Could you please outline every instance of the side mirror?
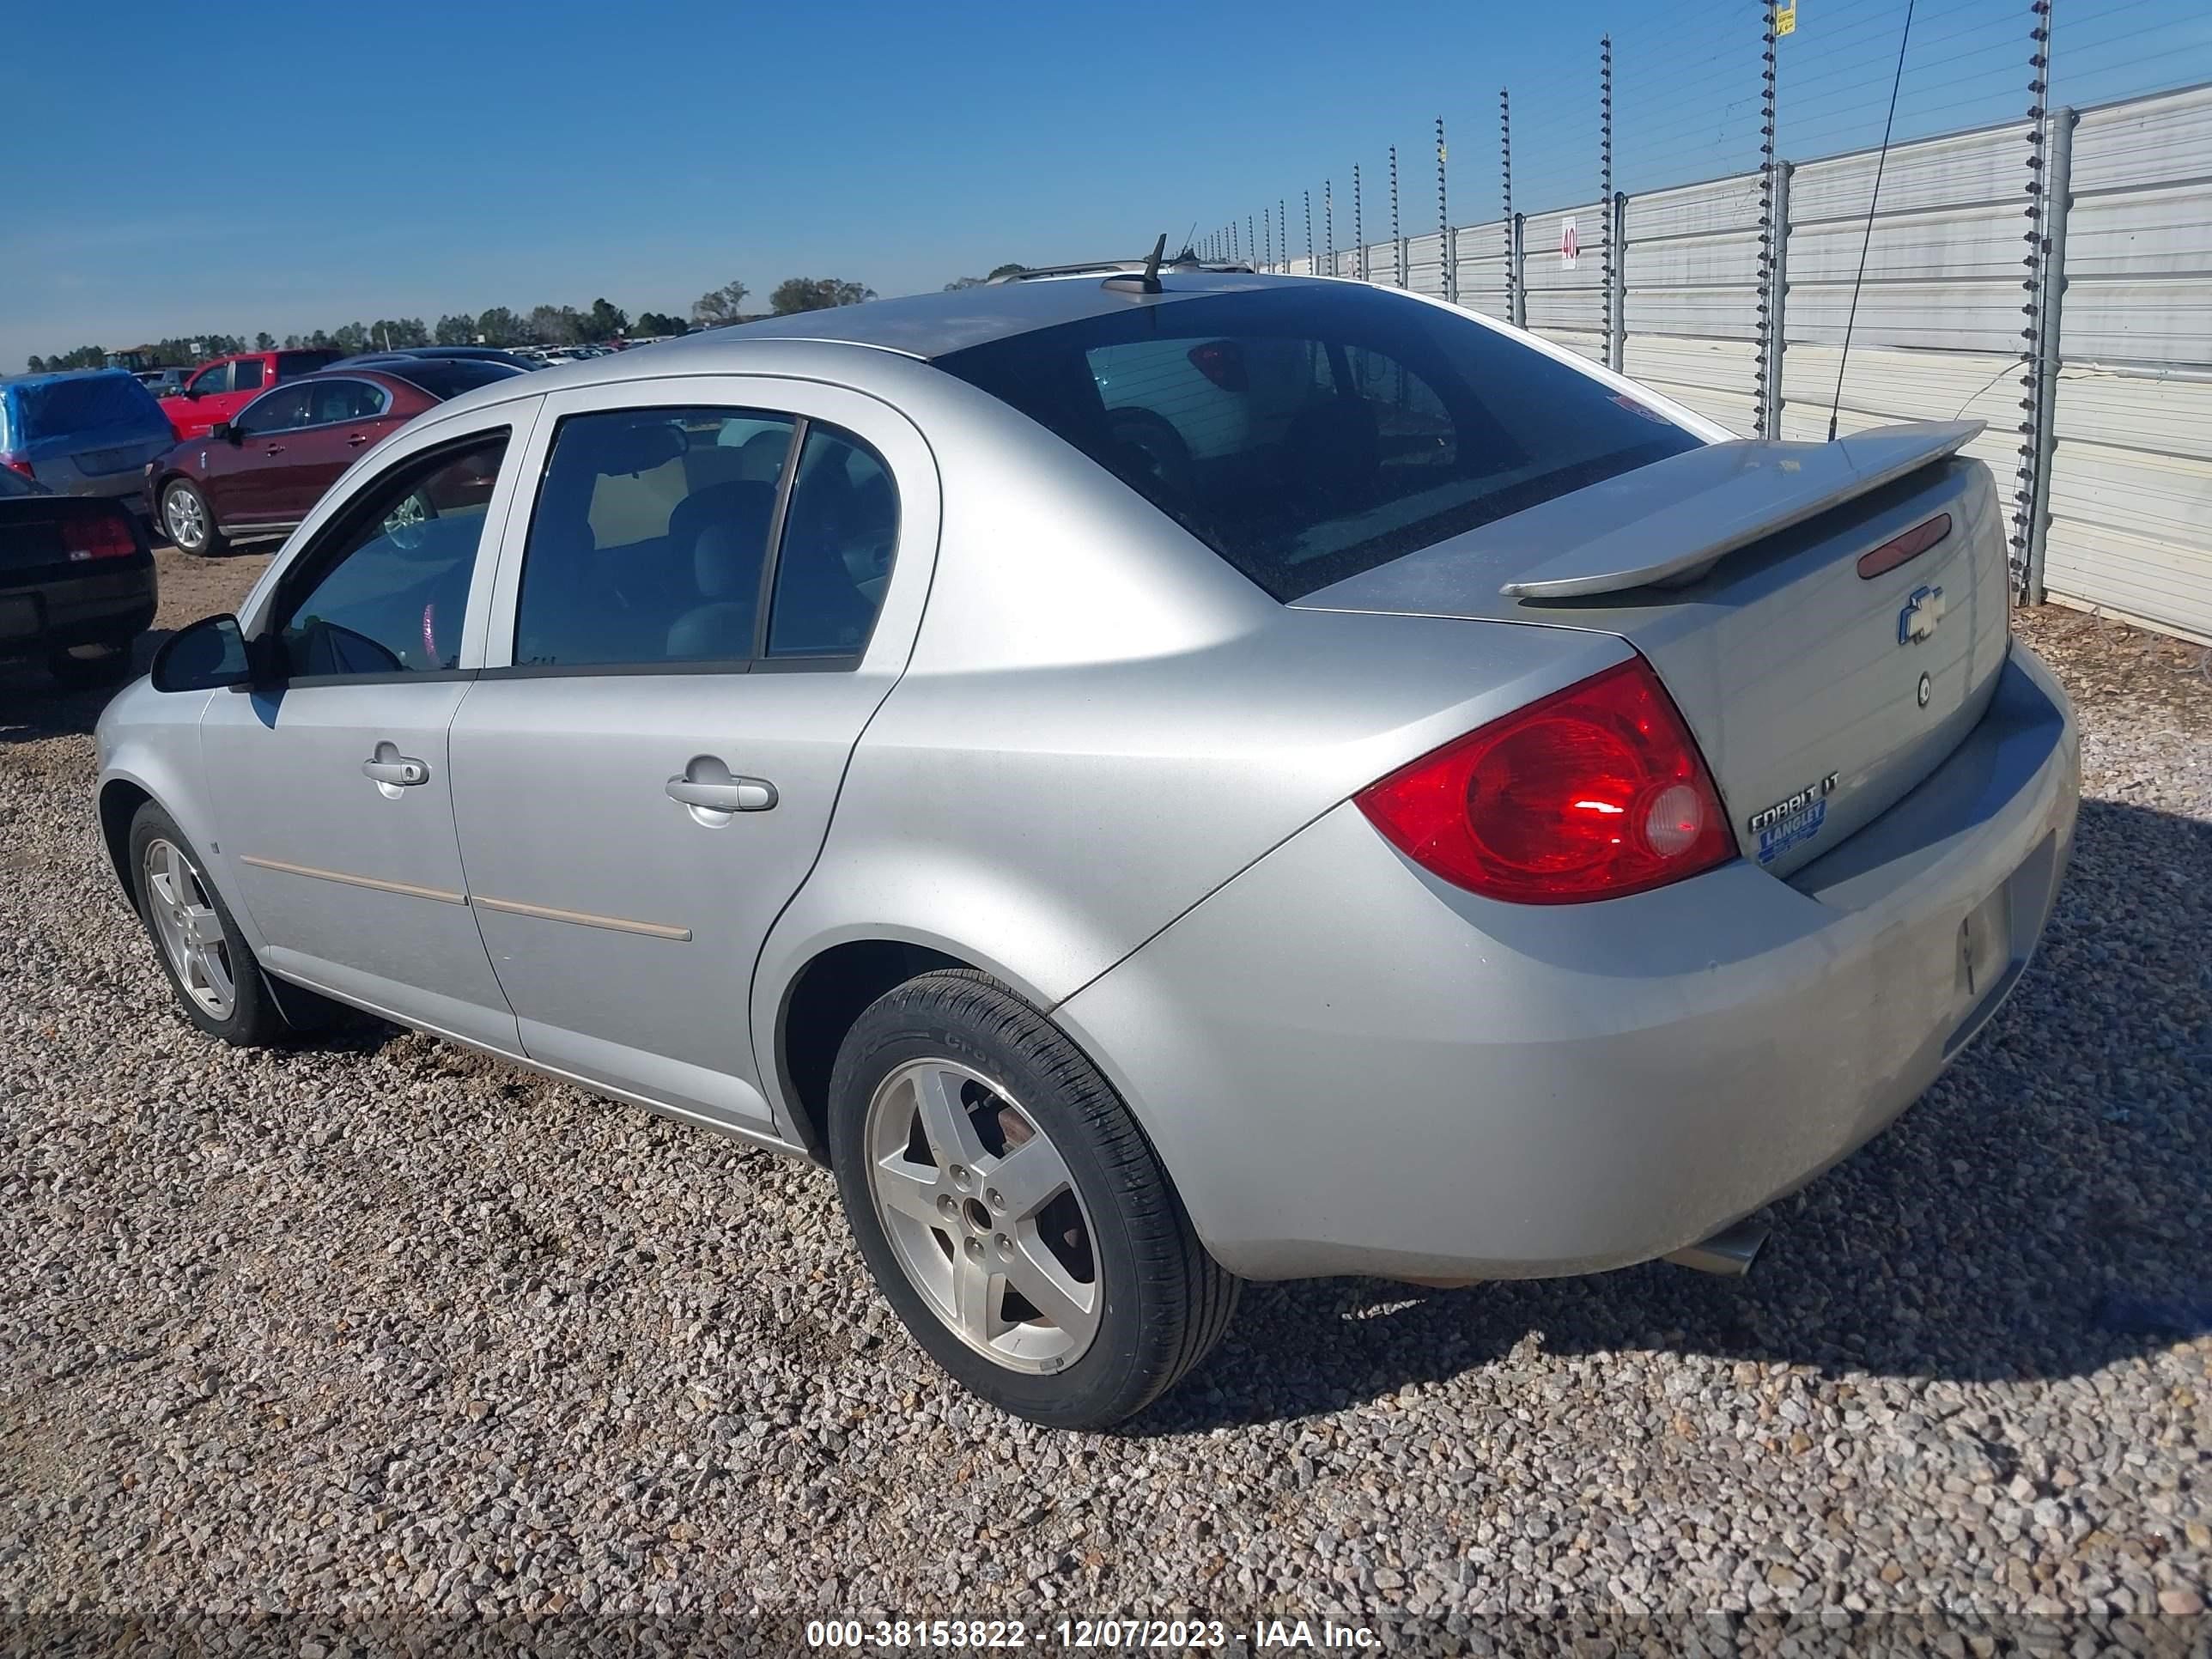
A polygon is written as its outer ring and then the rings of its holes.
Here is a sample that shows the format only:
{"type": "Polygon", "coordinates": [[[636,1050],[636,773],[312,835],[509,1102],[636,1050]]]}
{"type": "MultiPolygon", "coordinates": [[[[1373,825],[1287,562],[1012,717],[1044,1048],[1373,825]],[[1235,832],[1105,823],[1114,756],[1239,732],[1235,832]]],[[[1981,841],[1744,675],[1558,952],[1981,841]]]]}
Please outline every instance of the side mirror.
{"type": "Polygon", "coordinates": [[[204,394],[195,383],[187,383],[179,389],[179,394],[189,400],[197,400],[204,394]]]}
{"type": "Polygon", "coordinates": [[[210,438],[236,445],[242,443],[243,435],[234,422],[220,421],[214,423],[210,431],[210,438]]]}
{"type": "Polygon", "coordinates": [[[156,691],[174,692],[204,690],[251,683],[252,676],[247,644],[236,617],[227,613],[200,619],[172,635],[156,651],[150,666],[150,680],[156,691]]]}

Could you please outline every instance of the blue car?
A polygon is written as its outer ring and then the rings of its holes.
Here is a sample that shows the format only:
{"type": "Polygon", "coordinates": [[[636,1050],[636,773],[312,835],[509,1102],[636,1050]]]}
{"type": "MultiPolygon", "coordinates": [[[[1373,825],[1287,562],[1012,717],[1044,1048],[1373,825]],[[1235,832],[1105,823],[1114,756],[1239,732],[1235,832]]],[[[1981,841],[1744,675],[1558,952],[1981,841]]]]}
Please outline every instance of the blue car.
{"type": "Polygon", "coordinates": [[[130,373],[118,369],[25,375],[0,380],[0,465],[64,496],[115,498],[139,511],[145,466],[176,443],[173,429],[154,396],[130,373]]]}

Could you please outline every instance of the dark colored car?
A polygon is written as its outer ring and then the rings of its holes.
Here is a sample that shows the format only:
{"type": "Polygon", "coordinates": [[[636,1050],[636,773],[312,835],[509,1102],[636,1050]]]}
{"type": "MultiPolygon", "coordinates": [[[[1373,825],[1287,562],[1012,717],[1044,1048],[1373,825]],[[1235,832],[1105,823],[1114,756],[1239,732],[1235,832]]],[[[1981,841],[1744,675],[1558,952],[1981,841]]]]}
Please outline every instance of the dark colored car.
{"type": "Polygon", "coordinates": [[[0,380],[0,466],[64,495],[119,498],[127,505],[135,501],[143,466],[174,443],[167,422],[154,396],[125,371],[116,369],[33,374],[0,380]]]}
{"type": "Polygon", "coordinates": [[[181,395],[194,372],[187,368],[169,367],[134,372],[134,375],[157,399],[181,395]]]}
{"type": "Polygon", "coordinates": [[[230,420],[257,397],[271,387],[329,367],[343,354],[331,348],[307,348],[237,354],[219,358],[196,369],[179,394],[161,398],[161,406],[179,441],[204,434],[219,422],[230,420]]]}
{"type": "Polygon", "coordinates": [[[538,366],[513,352],[495,348],[472,346],[428,346],[398,348],[368,352],[340,360],[328,366],[333,368],[381,368],[408,360],[484,362],[501,364],[524,371],[538,366]]]}
{"type": "Polygon", "coordinates": [[[183,552],[200,556],[220,553],[232,542],[278,537],[295,527],[356,459],[418,414],[465,390],[520,373],[501,365],[465,361],[403,361],[384,368],[335,368],[276,386],[205,436],[179,443],[145,468],[145,499],[155,522],[183,552]]]}
{"type": "Polygon", "coordinates": [[[60,495],[14,471],[0,469],[0,660],[41,658],[65,687],[100,684],[120,678],[131,665],[132,642],[151,625],[157,603],[157,580],[146,530],[125,500],[60,495]]]}

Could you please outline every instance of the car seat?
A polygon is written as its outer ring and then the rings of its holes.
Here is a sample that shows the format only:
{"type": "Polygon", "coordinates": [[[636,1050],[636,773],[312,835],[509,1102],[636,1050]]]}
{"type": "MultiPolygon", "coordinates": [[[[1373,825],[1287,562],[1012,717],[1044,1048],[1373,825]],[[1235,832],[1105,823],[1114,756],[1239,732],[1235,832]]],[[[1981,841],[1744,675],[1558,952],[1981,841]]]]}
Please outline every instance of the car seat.
{"type": "Polygon", "coordinates": [[[721,483],[688,497],[671,515],[670,540],[674,548],[690,548],[690,569],[698,601],[678,616],[666,632],[665,655],[672,659],[696,660],[741,659],[751,655],[761,580],[775,491],[767,483],[741,480],[721,483]]]}

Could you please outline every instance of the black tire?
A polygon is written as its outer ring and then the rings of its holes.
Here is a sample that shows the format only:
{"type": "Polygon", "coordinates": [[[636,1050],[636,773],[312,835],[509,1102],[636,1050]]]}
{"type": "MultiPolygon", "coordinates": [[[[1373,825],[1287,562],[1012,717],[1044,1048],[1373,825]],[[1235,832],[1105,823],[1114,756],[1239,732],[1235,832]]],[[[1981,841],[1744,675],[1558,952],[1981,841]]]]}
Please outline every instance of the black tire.
{"type": "Polygon", "coordinates": [[[80,655],[74,650],[58,650],[50,656],[47,665],[51,675],[62,689],[72,690],[115,684],[128,676],[133,659],[131,641],[106,642],[94,655],[80,655]]]}
{"type": "Polygon", "coordinates": [[[933,972],[907,981],[870,1005],[844,1038],[830,1079],[828,1130],[833,1161],[848,1220],[875,1281],[915,1338],[962,1386],[1012,1414],[1054,1428],[1102,1429],[1137,1413],[1172,1387],[1218,1341],[1235,1309],[1240,1282],[1207,1255],[1155,1152],[1114,1090],[1085,1055],[1042,1016],[988,975],[965,969],[933,972]],[[950,1060],[989,1079],[1038,1123],[1060,1153],[1088,1218],[1102,1312],[1090,1346],[1058,1371],[1023,1370],[997,1362],[962,1340],[913,1283],[886,1233],[868,1182],[867,1111],[879,1085],[902,1067],[922,1060],[950,1060]]]}
{"type": "Polygon", "coordinates": [[[1184,439],[1167,420],[1147,409],[1127,408],[1113,411],[1109,416],[1110,434],[1127,449],[1139,474],[1149,478],[1157,489],[1173,499],[1187,498],[1194,489],[1196,478],[1194,461],[1184,439]]]}
{"type": "Polygon", "coordinates": [[[191,556],[211,557],[228,552],[230,543],[222,532],[204,494],[188,479],[176,477],[165,485],[161,494],[161,509],[159,532],[181,551],[191,556]],[[188,529],[180,533],[178,521],[190,515],[171,506],[173,499],[185,498],[195,505],[198,523],[204,528],[196,536],[188,529]]]}
{"type": "MultiPolygon", "coordinates": [[[[207,877],[200,856],[166,811],[150,800],[141,805],[132,821],[129,843],[131,896],[154,950],[185,1017],[203,1032],[237,1047],[263,1047],[279,1042],[293,1030],[264,981],[257,961],[218,891],[207,877]],[[147,852],[156,842],[165,842],[179,849],[191,866],[194,877],[219,921],[233,988],[232,1006],[226,1016],[213,1015],[186,989],[163,941],[152,909],[159,901],[146,877],[147,852]]],[[[313,998],[314,1003],[331,1007],[325,999],[313,998]]]]}

